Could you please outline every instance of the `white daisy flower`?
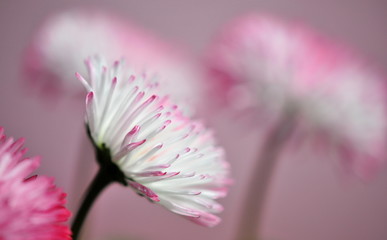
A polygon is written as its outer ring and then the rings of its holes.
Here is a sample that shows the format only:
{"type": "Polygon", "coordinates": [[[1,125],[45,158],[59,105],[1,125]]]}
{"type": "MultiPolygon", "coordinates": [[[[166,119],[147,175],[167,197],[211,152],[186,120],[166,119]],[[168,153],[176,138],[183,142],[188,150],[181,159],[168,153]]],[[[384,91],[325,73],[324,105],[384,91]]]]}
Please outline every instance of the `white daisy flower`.
{"type": "Polygon", "coordinates": [[[200,122],[192,121],[184,116],[176,106],[170,103],[168,96],[161,96],[157,95],[158,84],[144,73],[140,75],[129,69],[121,69],[123,64],[116,61],[109,69],[102,59],[93,58],[86,61],[89,73],[87,80],[77,73],[77,76],[86,88],[88,92],[86,99],[86,121],[90,136],[97,150],[98,158],[102,168],[114,169],[115,180],[131,187],[139,194],[152,202],[158,203],[173,212],[182,215],[203,226],[215,226],[221,219],[213,214],[221,212],[223,207],[215,200],[226,195],[226,186],[229,182],[228,173],[228,165],[224,158],[224,150],[217,146],[211,132],[205,128],[200,122]]]}

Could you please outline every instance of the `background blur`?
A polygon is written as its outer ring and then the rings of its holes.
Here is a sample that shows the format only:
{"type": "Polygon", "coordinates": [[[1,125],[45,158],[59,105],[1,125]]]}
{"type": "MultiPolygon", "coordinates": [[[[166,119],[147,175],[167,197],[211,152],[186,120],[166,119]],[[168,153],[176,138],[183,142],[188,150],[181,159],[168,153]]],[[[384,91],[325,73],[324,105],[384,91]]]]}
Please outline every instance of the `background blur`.
{"type": "MultiPolygon", "coordinates": [[[[90,157],[90,146],[84,146],[85,134],[83,123],[83,101],[69,97],[55,101],[51,99],[42,99],[22,85],[20,70],[22,53],[34,32],[48,15],[68,8],[83,7],[104,8],[145,28],[167,41],[188,48],[198,59],[219,28],[236,16],[249,11],[270,13],[289,19],[300,20],[333,39],[347,44],[377,64],[387,73],[387,2],[383,0],[270,0],[188,0],[143,1],[125,0],[96,1],[48,0],[0,0],[0,125],[4,127],[7,135],[26,138],[29,155],[40,155],[43,159],[39,173],[56,177],[56,183],[69,194],[69,206],[73,211],[80,196],[74,196],[93,173],[95,165],[90,157]],[[84,174],[82,179],[74,178],[84,174]]],[[[264,232],[265,239],[276,240],[387,240],[387,172],[384,168],[373,181],[365,183],[342,174],[333,161],[324,161],[312,159],[294,159],[290,156],[283,156],[277,169],[265,211],[264,232]]],[[[213,229],[205,229],[188,222],[156,205],[152,205],[129,190],[124,190],[119,186],[110,187],[97,202],[89,219],[87,239],[99,240],[110,239],[173,239],[232,239],[236,229],[242,197],[248,191],[247,180],[251,173],[250,167],[258,150],[258,134],[245,128],[243,120],[236,120],[232,113],[214,111],[212,115],[206,114],[206,120],[216,131],[219,141],[226,149],[235,181],[228,196],[221,200],[226,209],[221,215],[223,222],[213,229]]]]}

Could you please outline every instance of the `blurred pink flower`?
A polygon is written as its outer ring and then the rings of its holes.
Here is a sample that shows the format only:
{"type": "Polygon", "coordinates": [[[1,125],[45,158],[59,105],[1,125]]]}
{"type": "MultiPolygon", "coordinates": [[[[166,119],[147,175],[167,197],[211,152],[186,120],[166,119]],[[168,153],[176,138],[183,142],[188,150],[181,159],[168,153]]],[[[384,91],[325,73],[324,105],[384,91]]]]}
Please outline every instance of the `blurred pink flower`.
{"type": "Polygon", "coordinates": [[[228,173],[228,165],[224,158],[223,149],[217,146],[211,132],[200,123],[186,118],[175,105],[171,104],[169,96],[158,96],[158,85],[156,81],[148,78],[146,74],[139,74],[117,62],[109,69],[103,60],[94,58],[87,61],[89,69],[89,77],[88,82],[78,74],[78,78],[82,81],[88,92],[86,99],[86,120],[94,145],[101,150],[108,150],[112,163],[118,167],[125,177],[124,181],[138,193],[152,202],[158,203],[176,214],[182,215],[196,223],[205,226],[216,226],[221,219],[213,214],[222,211],[222,206],[216,202],[217,198],[224,197],[227,191],[226,186],[229,182],[228,173]]]}
{"type": "Polygon", "coordinates": [[[297,112],[300,121],[296,135],[299,142],[309,139],[334,148],[334,154],[338,155],[340,159],[347,163],[352,171],[366,178],[370,176],[386,158],[386,143],[387,123],[385,79],[373,68],[365,63],[345,48],[334,44],[308,29],[299,25],[284,22],[272,17],[253,15],[248,15],[233,22],[222,31],[210,49],[208,56],[210,72],[216,81],[218,93],[222,95],[224,102],[240,109],[247,108],[258,109],[260,113],[276,118],[286,109],[293,108],[297,112]]]}
{"type": "Polygon", "coordinates": [[[46,94],[62,92],[66,92],[73,95],[81,92],[79,85],[71,80],[75,72],[86,73],[86,69],[82,60],[97,55],[103,55],[110,61],[123,58],[138,69],[150,67],[155,71],[149,74],[160,74],[164,76],[161,91],[170,94],[174,101],[183,104],[194,106],[199,98],[199,92],[202,87],[199,83],[201,72],[197,64],[182,51],[175,46],[168,45],[139,27],[112,15],[99,11],[82,10],[78,9],[54,15],[47,19],[45,23],[33,38],[26,52],[24,66],[27,78],[32,84],[40,86],[46,94]]]}
{"type": "Polygon", "coordinates": [[[22,139],[15,141],[11,138],[6,138],[1,127],[0,130],[0,207],[1,211],[0,216],[0,239],[7,240],[52,240],[71,239],[71,234],[69,228],[63,224],[70,217],[70,212],[64,207],[66,195],[54,185],[52,178],[41,176],[31,176],[32,172],[39,166],[40,162],[38,158],[23,159],[23,156],[26,151],[23,147],[24,140],[22,139]]]}

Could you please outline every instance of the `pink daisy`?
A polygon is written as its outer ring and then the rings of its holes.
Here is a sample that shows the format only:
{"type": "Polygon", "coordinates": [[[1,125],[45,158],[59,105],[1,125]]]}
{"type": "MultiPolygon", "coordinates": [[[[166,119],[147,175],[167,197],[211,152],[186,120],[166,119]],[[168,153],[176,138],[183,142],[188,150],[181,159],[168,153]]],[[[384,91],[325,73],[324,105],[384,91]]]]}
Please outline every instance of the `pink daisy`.
{"type": "Polygon", "coordinates": [[[385,147],[387,142],[386,135],[387,130],[386,89],[384,78],[373,68],[365,63],[345,48],[334,44],[310,30],[299,25],[284,22],[276,18],[256,15],[248,15],[233,22],[224,29],[215,41],[210,50],[208,56],[211,72],[219,84],[217,88],[223,90],[218,92],[226,102],[240,108],[255,109],[259,114],[276,118],[291,109],[297,112],[298,118],[298,130],[295,134],[297,142],[313,142],[327,149],[333,150],[333,155],[344,162],[352,172],[365,178],[370,177],[385,159],[386,154],[385,147]]]}
{"type": "Polygon", "coordinates": [[[161,91],[169,93],[174,100],[180,104],[195,105],[198,99],[199,91],[202,87],[196,79],[200,79],[200,71],[195,63],[182,51],[174,46],[165,43],[143,29],[112,14],[108,14],[102,11],[78,10],[67,11],[54,15],[47,19],[33,38],[26,52],[24,67],[26,71],[26,79],[35,86],[40,86],[47,93],[67,92],[73,95],[83,92],[78,84],[72,81],[74,72],[78,72],[84,75],[88,72],[83,63],[84,59],[91,56],[102,55],[109,61],[123,58],[138,69],[146,68],[151,65],[154,72],[148,74],[160,74],[164,76],[161,91]]]}
{"type": "Polygon", "coordinates": [[[24,140],[22,139],[15,141],[11,138],[6,138],[1,127],[0,129],[0,207],[1,211],[0,216],[0,239],[5,240],[58,240],[71,239],[71,234],[69,228],[64,224],[68,219],[71,213],[64,207],[65,201],[65,194],[54,185],[52,178],[41,176],[31,175],[34,170],[38,167],[40,163],[39,158],[22,158],[26,151],[23,147],[24,140]]]}

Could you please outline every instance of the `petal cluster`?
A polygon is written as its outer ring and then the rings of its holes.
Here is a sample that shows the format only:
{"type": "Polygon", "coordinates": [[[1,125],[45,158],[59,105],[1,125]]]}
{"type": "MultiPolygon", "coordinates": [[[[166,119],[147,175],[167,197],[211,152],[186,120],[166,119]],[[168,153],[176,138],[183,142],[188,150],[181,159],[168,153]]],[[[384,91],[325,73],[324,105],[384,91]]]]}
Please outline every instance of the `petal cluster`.
{"type": "Polygon", "coordinates": [[[96,58],[85,61],[89,71],[88,81],[78,74],[78,78],[82,81],[88,92],[86,99],[86,121],[95,145],[100,148],[106,148],[110,150],[112,160],[126,176],[128,185],[138,193],[152,202],[156,202],[173,212],[182,215],[195,222],[204,226],[213,226],[219,223],[220,219],[214,215],[222,210],[222,206],[216,202],[217,198],[225,196],[228,182],[228,165],[224,158],[223,149],[217,147],[211,132],[205,128],[200,122],[192,121],[183,115],[177,107],[171,103],[168,96],[159,96],[157,81],[148,76],[145,72],[138,74],[117,61],[109,68],[103,60],[96,58]]]}
{"type": "Polygon", "coordinates": [[[70,217],[70,212],[64,207],[66,195],[54,185],[52,178],[41,176],[31,176],[32,172],[38,167],[40,162],[37,157],[28,159],[22,157],[26,151],[23,147],[24,140],[22,139],[15,141],[11,138],[6,138],[1,127],[0,129],[0,213],[0,239],[9,240],[34,240],[38,239],[43,240],[60,240],[71,239],[69,228],[63,224],[70,217]]]}
{"type": "Polygon", "coordinates": [[[249,15],[239,19],[227,26],[215,41],[209,53],[209,63],[211,71],[226,91],[218,91],[230,102],[238,103],[240,107],[251,107],[264,110],[264,114],[277,116],[287,108],[291,107],[297,110],[301,120],[303,132],[315,136],[336,148],[337,152],[345,159],[349,160],[352,170],[362,175],[372,171],[385,157],[386,131],[387,133],[386,88],[384,78],[376,69],[368,65],[362,60],[344,47],[333,43],[303,26],[285,22],[272,17],[253,15],[249,15]],[[351,164],[355,162],[360,164],[351,164]]]}

